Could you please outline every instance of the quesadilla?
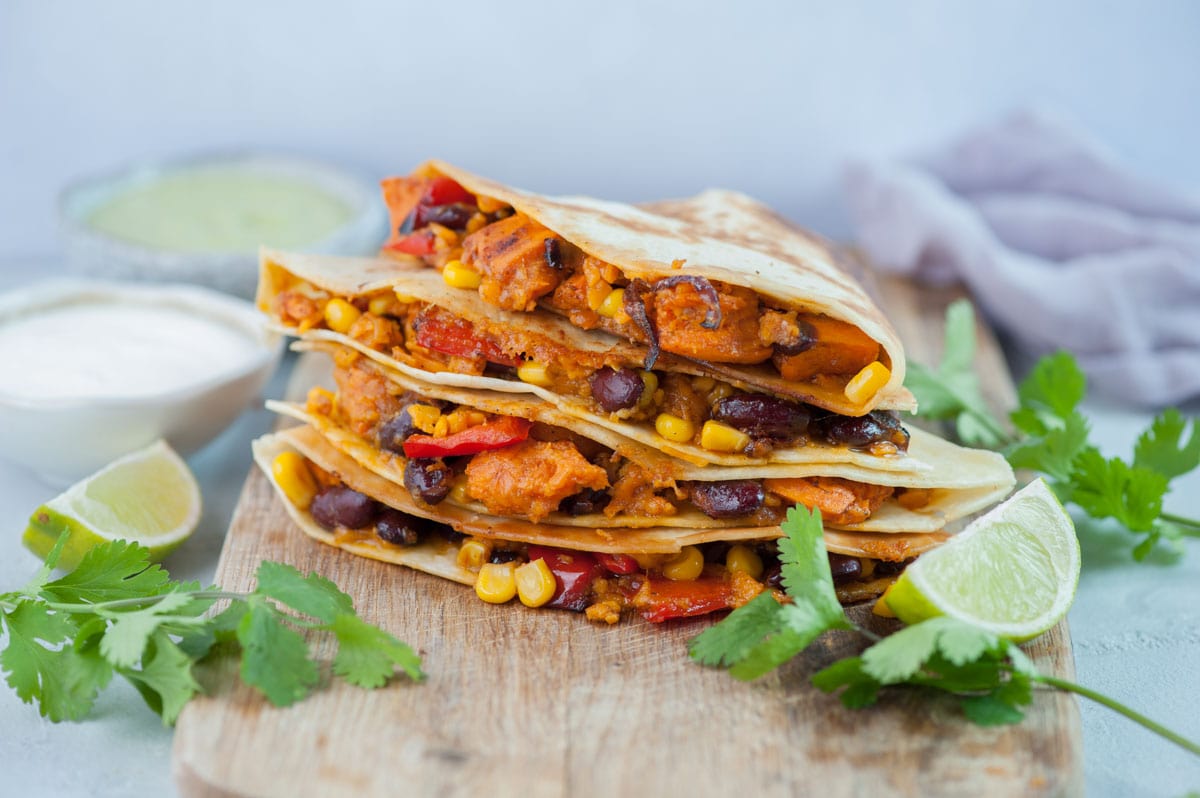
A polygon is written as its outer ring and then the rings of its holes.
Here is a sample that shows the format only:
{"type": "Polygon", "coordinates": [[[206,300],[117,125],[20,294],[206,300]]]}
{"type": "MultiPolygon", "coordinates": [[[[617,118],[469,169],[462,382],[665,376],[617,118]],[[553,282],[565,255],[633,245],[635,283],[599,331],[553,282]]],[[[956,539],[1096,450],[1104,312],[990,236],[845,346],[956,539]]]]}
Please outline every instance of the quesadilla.
{"type": "Polygon", "coordinates": [[[869,532],[932,532],[1003,497],[1012,487],[1012,472],[996,453],[959,448],[917,429],[905,470],[880,471],[850,463],[763,464],[730,468],[698,467],[567,413],[529,394],[510,394],[431,384],[386,368],[349,347],[306,340],[294,348],[331,355],[336,391],[314,386],[304,406],[270,402],[269,408],[308,424],[359,465],[407,489],[419,501],[557,525],[602,528],[639,528],[669,524],[681,528],[724,528],[773,525],[782,522],[786,507],[799,503],[820,509],[828,527],[869,532]]]}
{"type": "Polygon", "coordinates": [[[561,315],[581,330],[603,330],[645,347],[644,367],[651,370],[662,352],[705,363],[712,372],[782,395],[807,394],[805,401],[844,415],[861,415],[877,407],[912,409],[912,396],[903,388],[904,356],[897,335],[860,286],[837,266],[835,252],[813,236],[799,232],[750,199],[714,191],[690,200],[655,204],[651,210],[583,197],[554,198],[512,188],[434,160],[407,177],[384,180],[383,189],[394,227],[383,252],[395,258],[437,268],[449,285],[476,292],[489,306],[514,312],[547,311],[561,315]]]}
{"type": "Polygon", "coordinates": [[[799,382],[778,393],[709,364],[669,355],[659,356],[652,371],[644,368],[645,347],[598,330],[584,331],[552,312],[518,313],[487,306],[477,294],[449,287],[435,271],[391,260],[302,255],[263,251],[257,303],[282,332],[348,345],[389,368],[430,383],[502,392],[528,392],[577,417],[696,465],[741,466],[768,463],[789,464],[843,462],[861,464],[884,470],[902,470],[909,437],[894,411],[877,409],[860,416],[844,415],[815,403],[820,399],[799,382]]]}
{"type": "MultiPolygon", "coordinates": [[[[313,539],[360,556],[401,565],[467,585],[486,601],[500,604],[519,596],[525,604],[583,611],[590,620],[612,624],[632,610],[653,623],[739,607],[765,589],[780,589],[780,572],[775,541],[782,534],[778,526],[702,529],[665,526],[634,529],[596,529],[531,522],[482,514],[464,508],[422,503],[397,484],[364,468],[309,427],[294,427],[253,442],[254,460],[268,476],[297,527],[313,539]],[[516,586],[521,579],[541,575],[541,588],[535,580],[528,596],[516,586]]],[[[840,599],[847,604],[879,596],[912,558],[948,539],[947,533],[886,534],[830,530],[824,535],[840,599]]]]}

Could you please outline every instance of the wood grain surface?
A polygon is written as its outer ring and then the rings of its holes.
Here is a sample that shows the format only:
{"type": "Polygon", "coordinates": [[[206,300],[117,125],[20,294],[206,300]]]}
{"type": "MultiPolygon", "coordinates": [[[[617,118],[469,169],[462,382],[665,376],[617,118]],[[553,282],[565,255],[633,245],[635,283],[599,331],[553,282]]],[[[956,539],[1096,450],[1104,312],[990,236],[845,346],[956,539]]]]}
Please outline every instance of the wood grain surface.
{"type": "MultiPolygon", "coordinates": [[[[216,579],[230,589],[250,589],[258,562],[273,558],[332,578],[354,598],[361,614],[419,649],[429,678],[418,685],[401,678],[382,690],[365,691],[331,680],[312,697],[290,708],[276,709],[240,682],[228,662],[201,675],[209,694],[191,701],[178,722],[172,761],[177,786],[187,796],[461,795],[466,796],[885,796],[1073,796],[1082,793],[1079,713],[1074,698],[1039,692],[1023,724],[987,730],[965,722],[952,702],[908,692],[887,695],[871,710],[851,711],[807,684],[817,669],[862,647],[850,634],[829,634],[801,657],[753,684],[690,663],[685,644],[713,621],[697,618],[653,626],[635,619],[610,628],[589,624],[578,614],[483,604],[465,586],[343,553],[310,540],[294,530],[264,477],[255,469],[249,476],[221,556],[216,579]]],[[[913,360],[935,362],[941,347],[942,313],[955,292],[923,289],[886,279],[874,285],[913,360]]],[[[981,326],[979,359],[988,396],[1001,409],[1013,402],[1013,388],[1002,356],[990,333],[981,326]]],[[[1069,634],[1065,622],[1025,648],[1044,671],[1074,678],[1069,634]]],[[[853,608],[855,618],[886,630],[865,608],[853,608]]],[[[333,654],[324,642],[319,652],[326,662],[333,654]]]]}

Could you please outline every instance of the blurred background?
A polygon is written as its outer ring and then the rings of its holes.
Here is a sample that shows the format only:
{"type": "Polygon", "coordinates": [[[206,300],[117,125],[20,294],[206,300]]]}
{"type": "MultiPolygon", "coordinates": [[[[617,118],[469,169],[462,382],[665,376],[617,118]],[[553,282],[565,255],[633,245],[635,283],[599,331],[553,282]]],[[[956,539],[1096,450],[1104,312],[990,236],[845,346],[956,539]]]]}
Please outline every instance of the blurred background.
{"type": "Polygon", "coordinates": [[[119,0],[101,3],[7,0],[0,4],[0,269],[57,252],[55,197],[66,181],[141,160],[215,149],[257,148],[313,156],[377,177],[407,171],[425,157],[437,156],[531,189],[640,200],[725,185],[756,195],[796,220],[840,238],[851,232],[837,180],[846,157],[911,153],[1019,106],[1038,104],[1072,118],[1147,177],[1184,187],[1200,183],[1200,46],[1200,4],[1187,2],[1113,3],[1094,2],[720,3],[689,2],[577,4],[556,2],[340,3],[119,0]]]}

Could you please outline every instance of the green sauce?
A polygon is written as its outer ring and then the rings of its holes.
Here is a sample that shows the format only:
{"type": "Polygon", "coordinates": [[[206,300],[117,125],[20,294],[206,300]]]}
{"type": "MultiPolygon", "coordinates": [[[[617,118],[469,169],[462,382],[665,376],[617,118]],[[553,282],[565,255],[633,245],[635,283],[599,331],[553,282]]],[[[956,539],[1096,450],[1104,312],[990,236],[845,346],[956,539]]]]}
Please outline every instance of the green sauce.
{"type": "Polygon", "coordinates": [[[304,246],[323,239],[351,219],[352,209],[344,202],[307,180],[223,166],[181,170],[124,190],[96,209],[87,221],[97,231],[143,246],[179,252],[247,252],[263,245],[283,248],[304,246]]]}

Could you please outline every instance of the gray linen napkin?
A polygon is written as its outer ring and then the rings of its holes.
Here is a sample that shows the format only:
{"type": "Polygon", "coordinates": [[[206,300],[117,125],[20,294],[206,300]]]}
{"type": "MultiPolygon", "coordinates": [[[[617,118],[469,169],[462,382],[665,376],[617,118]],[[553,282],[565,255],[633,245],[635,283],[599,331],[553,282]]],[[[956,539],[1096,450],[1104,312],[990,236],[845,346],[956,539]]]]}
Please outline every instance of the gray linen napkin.
{"type": "Polygon", "coordinates": [[[968,134],[931,155],[903,162],[850,164],[844,182],[861,245],[881,268],[935,282],[965,281],[989,317],[1033,356],[1065,347],[1076,355],[1093,385],[1121,400],[1147,405],[1177,403],[1200,394],[1200,199],[1149,182],[1119,165],[1114,157],[1063,121],[1043,112],[1024,111],[968,134]]]}

